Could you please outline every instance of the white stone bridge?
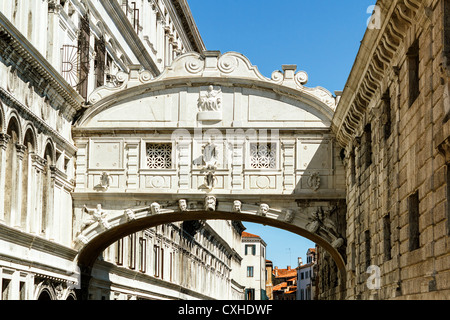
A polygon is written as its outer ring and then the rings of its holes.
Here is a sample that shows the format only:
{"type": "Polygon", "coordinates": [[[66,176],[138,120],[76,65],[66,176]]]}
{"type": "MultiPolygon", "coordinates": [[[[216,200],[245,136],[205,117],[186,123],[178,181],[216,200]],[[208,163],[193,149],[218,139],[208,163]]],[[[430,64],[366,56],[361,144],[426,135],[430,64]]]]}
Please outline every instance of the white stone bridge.
{"type": "MultiPolygon", "coordinates": [[[[270,79],[265,77],[241,54],[231,52],[222,55],[215,51],[207,51],[203,55],[192,53],[182,55],[156,79],[152,79],[149,72],[132,67],[129,74],[117,75],[117,87],[100,87],[90,97],[91,104],[73,128],[73,138],[78,149],[76,168],[76,188],[73,194],[74,208],[74,246],[79,251],[77,262],[83,273],[82,289],[87,289],[90,271],[100,253],[117,240],[145,228],[177,221],[198,221],[214,219],[256,222],[290,231],[313,241],[328,251],[345,278],[346,251],[345,224],[345,177],[339,149],[329,129],[335,108],[335,98],[323,88],[307,88],[307,73],[296,71],[296,66],[288,65],[273,73],[270,79]]],[[[345,279],[341,277],[341,284],[345,285],[345,279]]]]}

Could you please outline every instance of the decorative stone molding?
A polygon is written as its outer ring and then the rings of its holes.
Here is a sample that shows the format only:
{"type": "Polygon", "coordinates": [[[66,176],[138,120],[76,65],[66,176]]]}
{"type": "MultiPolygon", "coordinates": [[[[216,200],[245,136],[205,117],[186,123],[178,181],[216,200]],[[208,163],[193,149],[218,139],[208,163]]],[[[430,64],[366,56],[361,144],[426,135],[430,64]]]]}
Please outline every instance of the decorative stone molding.
{"type": "Polygon", "coordinates": [[[382,82],[392,67],[393,58],[404,39],[408,28],[411,24],[421,4],[420,0],[401,0],[397,2],[384,3],[383,10],[385,24],[384,24],[379,32],[370,32],[365,39],[366,50],[363,57],[357,62],[367,66],[363,68],[356,64],[353,69],[350,79],[356,79],[361,80],[358,84],[348,83],[347,86],[356,88],[353,90],[345,90],[339,102],[342,107],[337,109],[332,128],[336,132],[336,137],[339,143],[344,146],[350,142],[357,131],[360,125],[364,120],[364,115],[372,99],[382,86],[382,82]],[[352,73],[356,73],[361,73],[357,76],[352,73]]]}
{"type": "Polygon", "coordinates": [[[314,191],[317,191],[320,187],[320,181],[321,183],[320,177],[320,173],[318,172],[313,172],[309,177],[307,182],[309,187],[314,191]]]}
{"type": "Polygon", "coordinates": [[[285,222],[290,223],[294,220],[295,216],[295,212],[292,210],[287,210],[285,214],[285,222]]]}
{"type": "Polygon", "coordinates": [[[0,133],[0,147],[5,150],[6,150],[8,142],[10,141],[11,137],[11,136],[5,133],[0,133]]]}
{"type": "MultiPolygon", "coordinates": [[[[188,78],[190,82],[196,78],[227,79],[236,78],[247,81],[258,82],[280,86],[281,88],[292,89],[315,100],[325,105],[334,112],[336,105],[335,99],[329,91],[321,87],[311,88],[304,87],[308,80],[307,72],[301,71],[295,73],[296,65],[289,65],[283,66],[283,72],[275,70],[270,79],[265,77],[258,71],[257,67],[252,65],[248,59],[244,55],[234,52],[230,52],[222,54],[217,51],[206,51],[202,54],[191,52],[180,55],[173,61],[172,65],[166,68],[158,77],[154,78],[150,72],[146,70],[137,70],[137,68],[131,68],[130,74],[118,73],[118,80],[121,84],[117,87],[105,86],[96,89],[89,97],[89,104],[93,105],[110,96],[123,90],[145,84],[188,78]]],[[[219,107],[220,103],[216,98],[211,98],[209,106],[219,107]]],[[[218,94],[220,92],[215,92],[209,88],[211,93],[218,94]]],[[[202,109],[207,104],[201,103],[202,109]]],[[[219,112],[216,110],[210,110],[210,112],[219,112]]]]}

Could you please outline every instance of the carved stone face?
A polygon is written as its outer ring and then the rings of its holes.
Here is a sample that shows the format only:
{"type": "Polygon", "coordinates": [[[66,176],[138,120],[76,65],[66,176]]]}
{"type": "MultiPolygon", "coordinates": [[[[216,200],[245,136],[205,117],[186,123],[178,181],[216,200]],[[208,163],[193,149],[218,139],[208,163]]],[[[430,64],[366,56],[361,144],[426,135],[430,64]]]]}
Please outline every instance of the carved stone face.
{"type": "Polygon", "coordinates": [[[207,196],[205,199],[205,210],[208,211],[215,211],[216,207],[216,198],[213,196],[207,196]]]}
{"type": "Polygon", "coordinates": [[[157,203],[152,203],[151,208],[152,214],[159,214],[160,212],[160,205],[157,203]]]}
{"type": "Polygon", "coordinates": [[[237,200],[235,200],[233,204],[233,212],[239,213],[241,212],[241,208],[242,206],[241,201],[237,200]]]}
{"type": "Polygon", "coordinates": [[[187,211],[187,204],[186,200],[182,199],[180,199],[179,202],[179,207],[181,211],[187,211]]]}
{"type": "Polygon", "coordinates": [[[260,211],[259,211],[261,215],[265,216],[268,213],[269,209],[269,205],[265,204],[261,204],[260,207],[260,211]]]}
{"type": "Polygon", "coordinates": [[[288,210],[286,211],[285,220],[287,222],[292,222],[292,221],[294,218],[294,212],[292,210],[288,210]]]}

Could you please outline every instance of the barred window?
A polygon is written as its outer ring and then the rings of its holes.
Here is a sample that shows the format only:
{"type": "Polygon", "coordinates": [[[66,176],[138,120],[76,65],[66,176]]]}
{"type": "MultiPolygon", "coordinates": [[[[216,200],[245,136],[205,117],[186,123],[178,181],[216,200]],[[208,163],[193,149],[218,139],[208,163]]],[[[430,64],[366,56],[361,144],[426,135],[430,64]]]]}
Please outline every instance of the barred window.
{"type": "Polygon", "coordinates": [[[266,143],[251,143],[250,146],[250,162],[251,168],[260,169],[264,168],[271,169],[276,169],[276,144],[266,143]]]}
{"type": "Polygon", "coordinates": [[[172,169],[172,143],[147,143],[146,147],[147,167],[151,169],[172,169]]]}

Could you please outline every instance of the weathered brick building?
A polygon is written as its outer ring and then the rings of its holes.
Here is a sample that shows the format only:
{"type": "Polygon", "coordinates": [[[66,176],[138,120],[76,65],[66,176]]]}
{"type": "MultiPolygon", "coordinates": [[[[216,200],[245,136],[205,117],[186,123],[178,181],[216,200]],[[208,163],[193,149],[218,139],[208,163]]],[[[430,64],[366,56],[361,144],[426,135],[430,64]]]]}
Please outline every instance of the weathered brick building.
{"type": "MultiPolygon", "coordinates": [[[[333,119],[332,129],[343,149],[341,155],[346,168],[347,196],[347,254],[346,277],[341,284],[347,299],[448,299],[450,295],[449,215],[450,195],[450,121],[449,81],[450,75],[450,0],[381,0],[377,2],[372,23],[366,32],[354,65],[333,119]]],[[[319,255],[320,270],[318,292],[320,298],[338,298],[338,281],[321,283],[320,279],[336,279],[332,263],[325,263],[327,255],[322,251],[319,255]]]]}

